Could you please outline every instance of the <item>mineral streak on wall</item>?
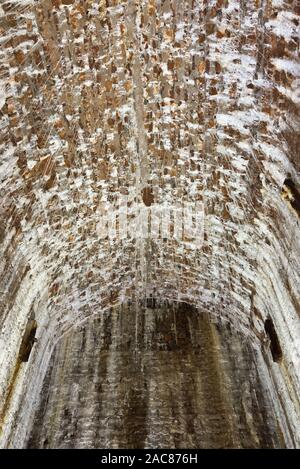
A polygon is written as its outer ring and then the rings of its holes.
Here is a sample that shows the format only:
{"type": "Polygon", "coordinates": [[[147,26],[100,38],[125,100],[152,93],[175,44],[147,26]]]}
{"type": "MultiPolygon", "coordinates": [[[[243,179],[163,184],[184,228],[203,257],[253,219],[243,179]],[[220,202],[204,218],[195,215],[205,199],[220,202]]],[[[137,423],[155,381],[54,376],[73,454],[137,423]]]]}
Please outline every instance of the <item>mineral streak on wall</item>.
{"type": "MultiPolygon", "coordinates": [[[[91,333],[89,316],[96,314],[100,336],[95,339],[101,350],[101,328],[110,309],[128,303],[138,305],[149,299],[189,304],[208,314],[218,328],[230,327],[238,348],[242,335],[249,344],[249,356],[242,359],[254,370],[265,369],[260,378],[249,377],[250,395],[267,387],[272,395],[271,401],[258,400],[258,408],[280,409],[270,413],[268,437],[256,437],[261,431],[244,422],[251,444],[300,447],[300,270],[299,202],[300,186],[300,83],[299,38],[300,5],[298,0],[126,0],[1,0],[0,10],[0,447],[22,447],[34,440],[33,415],[41,422],[40,395],[45,375],[50,389],[60,370],[54,367],[64,350],[69,358],[78,345],[75,331],[86,318],[86,334],[91,333]],[[128,218],[138,206],[166,206],[203,201],[205,213],[205,236],[201,249],[191,239],[151,238],[98,239],[97,227],[107,208],[117,212],[121,194],[127,196],[128,218]],[[29,361],[23,361],[20,350],[29,321],[36,321],[35,335],[26,346],[29,361]],[[282,357],[275,361],[269,343],[277,339],[282,357]],[[274,433],[274,418],[278,418],[278,430],[274,433]],[[253,350],[265,350],[255,358],[253,350]]],[[[228,342],[229,357],[223,355],[228,332],[221,332],[222,346],[216,356],[226,378],[229,366],[237,360],[228,342]]],[[[191,359],[190,365],[197,377],[203,368],[201,360],[191,359]]],[[[173,376],[187,366],[182,355],[173,376]]],[[[48,438],[55,445],[61,437],[59,433],[48,438]]],[[[120,429],[120,445],[129,441],[120,429]]],[[[163,359],[150,357],[163,367],[163,359]]],[[[79,367],[80,375],[85,366],[84,360],[79,367]]],[[[69,431],[67,416],[63,428],[69,431]]],[[[229,387],[237,386],[234,377],[229,387]]]]}
{"type": "Polygon", "coordinates": [[[88,320],[63,337],[59,342],[53,354],[43,387],[41,404],[35,416],[28,446],[34,448],[93,448],[97,447],[130,448],[184,448],[277,447],[284,446],[284,430],[272,394],[269,374],[259,349],[254,349],[250,341],[227,328],[219,328],[210,322],[208,314],[201,314],[186,304],[160,306],[156,309],[138,308],[134,305],[120,307],[88,320]]]}

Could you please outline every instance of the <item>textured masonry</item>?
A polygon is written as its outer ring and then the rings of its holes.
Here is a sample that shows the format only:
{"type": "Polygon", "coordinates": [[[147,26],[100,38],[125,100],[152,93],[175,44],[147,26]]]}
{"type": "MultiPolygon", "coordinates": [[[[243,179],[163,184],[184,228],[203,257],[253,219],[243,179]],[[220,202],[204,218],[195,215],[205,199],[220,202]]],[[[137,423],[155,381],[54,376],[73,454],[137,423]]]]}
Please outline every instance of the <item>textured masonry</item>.
{"type": "MultiPolygon", "coordinates": [[[[41,391],[58,373],[49,369],[63,350],[71,359],[78,345],[75,332],[85,323],[89,334],[95,319],[99,332],[107,313],[134,305],[143,312],[146,304],[169,305],[187,304],[208,315],[215,327],[223,328],[222,341],[229,341],[228,327],[239,345],[242,337],[251,345],[244,363],[267,370],[258,386],[255,371],[249,377],[250,395],[254,397],[256,386],[268,387],[275,412],[270,420],[268,445],[300,447],[300,267],[299,205],[300,181],[300,83],[299,38],[300,5],[298,0],[40,0],[0,1],[0,331],[0,447],[26,447],[39,411],[41,391]],[[108,206],[117,212],[121,195],[126,195],[129,218],[138,206],[176,206],[183,203],[203,202],[205,213],[204,241],[201,248],[187,237],[181,241],[173,239],[98,239],[97,226],[108,206]],[[36,337],[27,362],[20,361],[20,349],[30,317],[37,321],[36,337]],[[274,362],[264,323],[270,318],[281,346],[282,359],[274,362]],[[272,433],[274,418],[278,418],[278,434],[272,433]]],[[[250,443],[260,447],[266,439],[255,440],[255,429],[250,443]]],[[[236,358],[231,350],[229,361],[234,366],[236,358]]],[[[60,435],[53,436],[48,444],[57,443],[60,435]]],[[[265,408],[258,396],[258,407],[265,408]]],[[[120,445],[127,441],[123,434],[120,445]]]]}

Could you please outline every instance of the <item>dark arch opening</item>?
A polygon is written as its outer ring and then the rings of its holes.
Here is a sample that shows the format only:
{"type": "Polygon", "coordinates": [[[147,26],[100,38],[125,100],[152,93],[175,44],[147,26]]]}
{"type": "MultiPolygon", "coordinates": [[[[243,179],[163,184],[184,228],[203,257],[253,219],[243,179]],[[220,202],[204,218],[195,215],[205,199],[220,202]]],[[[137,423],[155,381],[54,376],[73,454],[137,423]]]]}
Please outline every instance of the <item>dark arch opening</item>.
{"type": "Polygon", "coordinates": [[[272,356],[274,362],[278,362],[281,361],[282,357],[282,351],[278,337],[277,333],[274,326],[273,322],[271,318],[269,318],[265,320],[265,329],[266,333],[270,340],[270,348],[272,356]]]}
{"type": "Polygon", "coordinates": [[[287,178],[284,182],[282,190],[282,194],[284,198],[285,199],[290,203],[291,207],[295,210],[299,217],[300,217],[300,193],[295,183],[291,178],[287,178]]]}

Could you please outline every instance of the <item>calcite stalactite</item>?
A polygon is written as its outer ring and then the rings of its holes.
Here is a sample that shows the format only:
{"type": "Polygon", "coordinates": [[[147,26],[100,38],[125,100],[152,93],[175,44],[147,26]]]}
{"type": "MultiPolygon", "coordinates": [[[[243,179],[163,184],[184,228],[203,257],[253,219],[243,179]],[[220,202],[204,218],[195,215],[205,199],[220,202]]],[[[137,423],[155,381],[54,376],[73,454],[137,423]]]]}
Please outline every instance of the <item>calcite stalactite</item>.
{"type": "MultiPolygon", "coordinates": [[[[297,197],[300,185],[299,131],[300,123],[299,21],[300,9],[297,1],[269,0],[238,1],[234,0],[101,1],[79,0],[11,0],[0,3],[0,191],[1,197],[0,256],[0,445],[4,447],[22,447],[26,444],[53,349],[62,337],[72,337],[72,329],[92,315],[104,315],[110,308],[129,303],[144,304],[164,301],[185,303],[207,312],[215,323],[243,335],[255,348],[268,339],[264,321],[272,319],[283,352],[281,362],[274,362],[269,347],[264,347],[263,358],[270,374],[272,399],[284,409],[288,429],[282,429],[284,445],[300,447],[300,330],[299,215],[297,197]],[[202,202],[205,214],[204,239],[201,247],[187,236],[150,238],[145,231],[140,239],[134,234],[120,239],[100,238],[98,227],[107,212],[119,212],[121,196],[126,196],[126,207],[129,220],[140,207],[174,207],[202,202]],[[37,339],[27,362],[19,362],[19,352],[28,320],[33,315],[38,324],[37,339]]],[[[269,445],[280,445],[279,432],[269,445]]]]}

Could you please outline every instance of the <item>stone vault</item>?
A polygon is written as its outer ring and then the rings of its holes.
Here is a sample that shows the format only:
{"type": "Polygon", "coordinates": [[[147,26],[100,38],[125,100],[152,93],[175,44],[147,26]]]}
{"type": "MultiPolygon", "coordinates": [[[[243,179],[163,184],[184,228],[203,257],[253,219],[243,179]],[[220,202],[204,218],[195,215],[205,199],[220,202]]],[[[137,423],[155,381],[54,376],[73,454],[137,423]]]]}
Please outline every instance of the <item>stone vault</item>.
{"type": "MultiPolygon", "coordinates": [[[[151,349],[143,348],[136,334],[137,348],[120,341],[129,358],[127,365],[116,360],[115,365],[137,398],[149,400],[149,416],[143,416],[134,441],[123,431],[110,428],[98,438],[99,445],[159,445],[151,426],[155,420],[151,413],[160,404],[142,389],[142,381],[152,374],[138,375],[138,391],[133,389],[132,371],[135,349],[144,355],[146,371],[152,362],[161,370],[161,382],[168,386],[155,335],[164,337],[163,350],[171,353],[175,371],[169,382],[175,384],[189,366],[197,386],[186,374],[187,390],[196,393],[185,410],[179,410],[177,437],[164,436],[164,445],[178,446],[187,416],[193,415],[194,434],[183,444],[197,446],[204,431],[197,413],[210,422],[205,446],[251,446],[300,447],[300,306],[299,231],[300,209],[300,83],[299,38],[300,4],[298,0],[127,0],[2,0],[0,6],[0,252],[0,447],[68,446],[77,409],[67,409],[62,420],[65,425],[51,435],[44,435],[43,417],[51,419],[41,391],[57,389],[60,368],[73,367],[80,341],[85,358],[90,356],[91,344],[82,339],[83,331],[113,359],[121,330],[134,336],[133,318],[140,312],[142,325],[155,316],[164,318],[142,335],[151,349]],[[204,235],[201,247],[187,236],[134,236],[100,237],[98,226],[104,216],[125,209],[129,220],[140,207],[171,207],[200,203],[204,211],[204,235]],[[205,393],[199,384],[205,368],[211,381],[212,400],[232,429],[215,440],[211,433],[216,421],[205,412],[205,393]],[[183,332],[182,355],[174,338],[170,311],[180,312],[183,324],[197,314],[196,336],[183,332]],[[220,396],[222,378],[228,383],[228,396],[220,396]],[[256,411],[269,425],[252,421],[256,411]],[[242,432],[237,436],[237,416],[241,416],[242,432]],[[36,439],[40,428],[43,440],[36,439]],[[108,348],[105,337],[111,336],[108,348]]],[[[174,396],[165,389],[161,393],[167,420],[174,396]]],[[[85,439],[83,430],[73,436],[79,446],[96,445],[94,438],[85,439]]],[[[89,364],[79,360],[78,370],[69,376],[71,387],[89,364]]],[[[66,380],[62,386],[60,405],[72,394],[66,380]]],[[[92,403],[106,395],[104,390],[90,396],[92,403]]],[[[126,425],[133,418],[119,409],[126,425]]],[[[93,355],[89,366],[101,367],[93,355]]],[[[135,401],[132,412],[142,412],[135,401]]],[[[116,234],[121,224],[116,215],[116,234]]]]}

